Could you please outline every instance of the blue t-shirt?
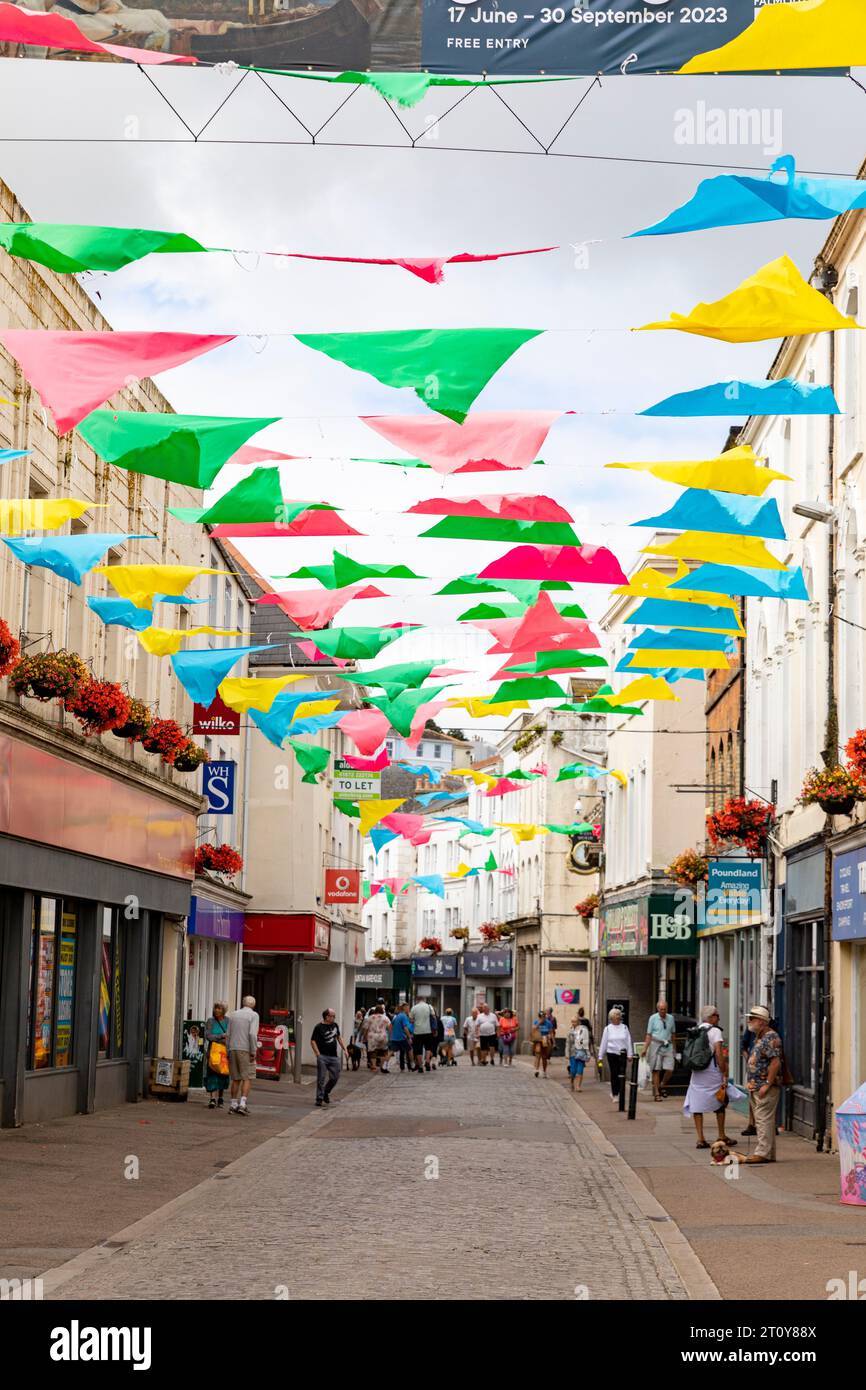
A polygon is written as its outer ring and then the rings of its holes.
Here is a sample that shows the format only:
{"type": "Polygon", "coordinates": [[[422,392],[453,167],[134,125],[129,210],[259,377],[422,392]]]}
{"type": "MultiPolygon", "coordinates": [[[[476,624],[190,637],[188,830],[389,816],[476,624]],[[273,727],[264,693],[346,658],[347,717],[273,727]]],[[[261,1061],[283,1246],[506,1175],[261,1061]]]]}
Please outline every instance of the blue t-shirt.
{"type": "Polygon", "coordinates": [[[547,1036],[548,1033],[555,1030],[556,1025],[555,1020],[548,1016],[546,1014],[538,1026],[542,1036],[547,1036]]]}
{"type": "Polygon", "coordinates": [[[675,1020],[669,1013],[664,1018],[657,1012],[650,1016],[647,1026],[647,1032],[652,1041],[662,1042],[666,1047],[672,1040],[675,1029],[675,1020]]]}
{"type": "Polygon", "coordinates": [[[392,1023],[392,1032],[391,1036],[393,1042],[398,1042],[406,1040],[411,1036],[411,1022],[406,1014],[402,1012],[398,1012],[394,1017],[392,1023]]]}

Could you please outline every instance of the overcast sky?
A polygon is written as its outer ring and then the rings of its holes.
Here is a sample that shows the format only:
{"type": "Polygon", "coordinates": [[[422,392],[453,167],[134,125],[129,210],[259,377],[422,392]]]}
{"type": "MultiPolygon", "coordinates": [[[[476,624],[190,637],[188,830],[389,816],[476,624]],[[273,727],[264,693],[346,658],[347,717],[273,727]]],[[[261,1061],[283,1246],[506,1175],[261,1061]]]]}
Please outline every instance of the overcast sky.
{"type": "MultiPolygon", "coordinates": [[[[343,544],[355,558],[402,560],[437,582],[393,587],[400,600],[354,604],[340,615],[343,623],[418,619],[445,629],[466,601],[424,597],[451,576],[480,568],[507,547],[414,539],[424,519],[397,515],[419,497],[496,491],[546,492],[572,511],[581,541],[611,546],[627,569],[645,538],[627,523],[665,509],[678,489],[602,467],[612,460],[709,457],[721,450],[731,420],[645,420],[633,413],[672,393],[723,379],[764,377],[778,344],[729,345],[675,333],[629,333],[630,328],[720,297],[765,262],[787,252],[807,274],[830,224],[790,222],[673,237],[623,240],[689,198],[700,178],[746,165],[764,171],[777,153],[793,153],[801,170],[853,175],[863,159],[866,95],[846,78],[615,78],[593,90],[555,148],[584,158],[447,150],[450,143],[529,151],[534,143],[491,92],[476,92],[414,151],[371,147],[404,136],[380,96],[363,88],[328,126],[316,148],[275,143],[302,135],[292,117],[256,79],[249,79],[195,145],[147,78],[128,64],[0,61],[0,172],[34,219],[180,229],[211,245],[369,256],[499,251],[559,243],[551,254],[446,269],[446,283],[432,288],[399,269],[223,256],[155,256],[110,276],[86,277],[115,328],[211,331],[253,335],[158,379],[177,411],[286,417],[253,442],[318,460],[283,466],[284,495],[340,504],[348,521],[370,536],[343,544]],[[548,467],[521,473],[454,478],[328,459],[382,453],[382,441],[356,419],[359,414],[424,412],[413,393],[391,391],[284,336],[295,332],[492,325],[544,328],[550,331],[521,348],[478,398],[476,409],[558,409],[585,412],[558,422],[543,453],[548,467]],[[679,144],[687,111],[699,138],[707,108],[758,108],[766,139],[757,145],[679,144]],[[572,245],[595,240],[587,269],[576,269],[572,245]]],[[[152,70],[150,75],[195,130],[201,127],[239,78],[216,71],[152,70]]],[[[583,80],[510,89],[507,99],[546,144],[590,84],[583,80]]],[[[247,551],[265,574],[278,574],[330,558],[329,541],[295,540],[255,543],[247,551]]],[[[345,87],[269,78],[309,128],[320,125],[346,95],[345,87]]],[[[454,101],[454,93],[438,90],[401,118],[416,133],[454,101]]],[[[606,592],[577,595],[594,616],[604,610],[606,592]]],[[[390,661],[418,654],[411,636],[385,654],[390,661]]],[[[458,646],[432,655],[456,658],[458,646]]]]}

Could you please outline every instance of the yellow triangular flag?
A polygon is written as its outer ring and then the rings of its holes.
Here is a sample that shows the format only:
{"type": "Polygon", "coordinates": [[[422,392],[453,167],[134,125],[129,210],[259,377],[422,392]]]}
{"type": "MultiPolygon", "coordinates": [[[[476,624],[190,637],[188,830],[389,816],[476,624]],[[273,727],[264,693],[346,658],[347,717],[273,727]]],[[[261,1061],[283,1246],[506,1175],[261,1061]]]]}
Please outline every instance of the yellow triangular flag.
{"type": "Polygon", "coordinates": [[[405,798],[387,800],[375,799],[363,800],[358,802],[360,813],[360,833],[363,837],[383,819],[404,804],[405,798]]]}
{"type": "Polygon", "coordinates": [[[762,267],[722,299],[709,303],[700,303],[685,316],[673,312],[669,320],[650,323],[637,330],[671,329],[734,343],[752,342],[840,329],[858,329],[856,320],[839,312],[828,298],[808,285],[791,259],[783,256],[762,267]]]}
{"type": "Polygon", "coordinates": [[[458,776],[470,778],[476,786],[492,786],[497,782],[498,778],[482,773],[470,768],[460,768],[456,769],[452,769],[449,775],[454,776],[458,776]]]}
{"type": "Polygon", "coordinates": [[[657,669],[678,668],[712,670],[722,670],[729,669],[729,659],[724,652],[687,650],[677,648],[665,649],[641,649],[631,652],[632,658],[626,670],[632,667],[657,669]]]}
{"type": "Polygon", "coordinates": [[[313,700],[300,703],[297,708],[292,718],[292,723],[317,714],[325,715],[334,711],[340,706],[340,698],[338,697],[332,700],[318,701],[313,700]]]}
{"type": "Polygon", "coordinates": [[[469,717],[473,719],[499,715],[506,715],[519,710],[526,710],[530,708],[528,701],[523,700],[491,702],[484,697],[465,697],[460,699],[448,700],[448,707],[465,709],[469,717]]]}
{"type": "Polygon", "coordinates": [[[610,705],[615,706],[632,704],[639,700],[671,701],[678,702],[680,698],[675,695],[665,678],[643,675],[630,683],[616,695],[610,695],[605,697],[610,705]]]}
{"type": "Polygon", "coordinates": [[[813,70],[856,67],[866,65],[866,27],[864,23],[863,0],[805,0],[805,3],[766,5],[757,12],[754,22],[727,44],[689,59],[680,70],[681,73],[705,73],[813,70]]]}
{"type": "Polygon", "coordinates": [[[718,491],[750,496],[761,496],[769,485],[776,480],[791,480],[790,476],[759,465],[757,457],[749,445],[732,448],[714,459],[700,460],[648,462],[615,462],[605,465],[610,469],[622,469],[649,473],[656,478],[685,487],[718,491]]]}
{"type": "Polygon", "coordinates": [[[664,545],[644,547],[643,554],[668,556],[709,563],[784,571],[788,567],[774,557],[762,540],[751,537],[741,537],[718,533],[686,531],[674,540],[664,545]]]}
{"type": "Polygon", "coordinates": [[[218,688],[218,692],[224,703],[235,712],[244,713],[251,709],[265,713],[269,711],[278,694],[288,685],[308,677],[306,673],[275,678],[229,677],[222,681],[218,688]]]}
{"type": "Polygon", "coordinates": [[[460,879],[466,876],[470,871],[470,866],[463,862],[461,862],[458,866],[457,870],[448,872],[445,876],[452,879],[460,879]]]}
{"type": "Polygon", "coordinates": [[[545,825],[530,823],[519,823],[495,822],[496,825],[510,830],[516,843],[533,840],[536,835],[551,833],[545,825]]]}
{"type": "Polygon", "coordinates": [[[184,629],[165,629],[151,626],[137,634],[140,643],[149,654],[159,657],[175,654],[179,651],[183,642],[190,637],[203,634],[233,636],[243,635],[237,630],[218,629],[207,626],[184,629]]]}
{"type": "Polygon", "coordinates": [[[129,599],[135,606],[144,608],[151,607],[154,595],[158,593],[176,597],[181,595],[194,578],[204,574],[227,574],[231,572],[211,568],[175,565],[130,564],[96,566],[94,572],[104,574],[120,596],[129,599]]]}
{"type": "Polygon", "coordinates": [[[26,531],[35,530],[52,531],[83,515],[89,509],[102,509],[94,504],[78,499],[33,498],[29,499],[0,499],[0,530],[4,535],[16,536],[26,531]]]}

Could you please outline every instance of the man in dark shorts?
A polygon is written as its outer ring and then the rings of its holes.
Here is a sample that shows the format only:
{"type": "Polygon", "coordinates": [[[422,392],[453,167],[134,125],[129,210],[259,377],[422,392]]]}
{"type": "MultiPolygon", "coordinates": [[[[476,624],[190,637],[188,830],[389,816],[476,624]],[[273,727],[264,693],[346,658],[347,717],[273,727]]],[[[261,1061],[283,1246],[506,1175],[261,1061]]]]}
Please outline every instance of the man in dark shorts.
{"type": "Polygon", "coordinates": [[[426,1000],[418,999],[411,1009],[410,1014],[413,1030],[412,1047],[416,1071],[419,1072],[423,1069],[429,1072],[431,1068],[429,1058],[430,1052],[433,1046],[432,1029],[432,1011],[430,1005],[426,1000]],[[425,1063],[425,1055],[429,1057],[425,1063]]]}
{"type": "Polygon", "coordinates": [[[485,1067],[489,1063],[491,1067],[495,1065],[495,1061],[498,1045],[498,1036],[499,1022],[496,1014],[492,1012],[486,1003],[482,1003],[479,1007],[480,1011],[477,1026],[477,1031],[481,1054],[481,1065],[485,1067]]]}
{"type": "Polygon", "coordinates": [[[322,1014],[322,1022],[316,1025],[311,1035],[311,1047],[316,1057],[316,1094],[315,1103],[317,1107],[330,1104],[330,1094],[339,1079],[341,1065],[337,1048],[341,1048],[348,1062],[348,1054],[335,1019],[335,1012],[331,1009],[325,1009],[322,1014]]]}

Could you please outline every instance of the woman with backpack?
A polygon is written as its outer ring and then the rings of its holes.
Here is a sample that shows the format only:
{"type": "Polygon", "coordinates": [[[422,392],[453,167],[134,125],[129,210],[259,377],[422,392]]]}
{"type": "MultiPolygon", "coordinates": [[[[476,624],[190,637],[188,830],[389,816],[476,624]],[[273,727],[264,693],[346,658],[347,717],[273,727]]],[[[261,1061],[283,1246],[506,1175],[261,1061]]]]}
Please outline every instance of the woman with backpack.
{"type": "Polygon", "coordinates": [[[701,1011],[702,1024],[688,1032],[683,1051],[683,1064],[690,1072],[690,1081],[683,1108],[685,1114],[693,1117],[698,1138],[696,1149],[709,1149],[711,1144],[704,1138],[703,1121],[705,1113],[715,1113],[718,1127],[718,1139],[731,1146],[738,1142],[725,1134],[725,1116],[727,1103],[728,1065],[722,1030],[719,1026],[719,1013],[715,1005],[705,1005],[701,1011]]]}

